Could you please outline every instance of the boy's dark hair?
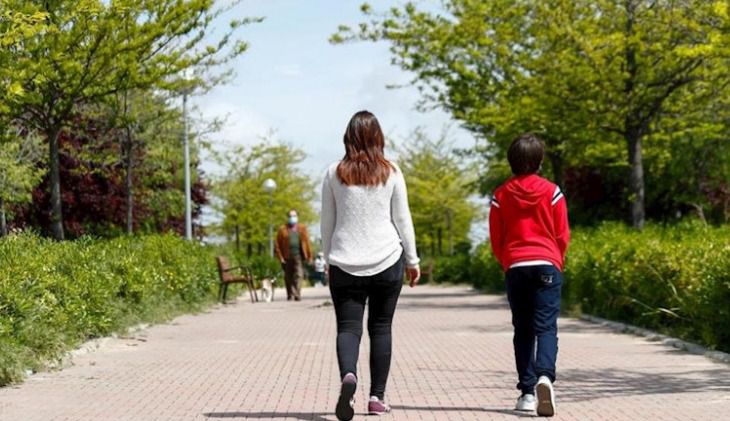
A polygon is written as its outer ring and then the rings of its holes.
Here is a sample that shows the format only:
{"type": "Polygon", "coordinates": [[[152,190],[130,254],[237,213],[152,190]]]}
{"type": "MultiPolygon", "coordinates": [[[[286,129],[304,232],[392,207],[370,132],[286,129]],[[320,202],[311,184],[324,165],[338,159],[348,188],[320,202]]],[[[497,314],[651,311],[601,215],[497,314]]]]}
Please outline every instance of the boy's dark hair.
{"type": "Polygon", "coordinates": [[[514,139],[508,150],[507,157],[513,174],[518,175],[532,174],[538,172],[543,161],[544,155],[544,142],[538,136],[533,133],[525,133],[514,139]]]}

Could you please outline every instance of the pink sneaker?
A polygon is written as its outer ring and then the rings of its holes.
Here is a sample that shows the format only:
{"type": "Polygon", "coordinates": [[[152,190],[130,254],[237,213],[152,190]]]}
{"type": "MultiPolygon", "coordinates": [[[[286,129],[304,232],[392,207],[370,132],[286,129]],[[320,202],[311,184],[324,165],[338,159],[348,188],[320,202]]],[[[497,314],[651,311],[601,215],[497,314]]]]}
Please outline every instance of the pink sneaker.
{"type": "Polygon", "coordinates": [[[368,405],[368,415],[382,415],[391,412],[391,407],[383,402],[376,396],[371,396],[368,405]]]}
{"type": "Polygon", "coordinates": [[[335,413],[338,420],[343,421],[350,421],[354,416],[354,406],[355,400],[354,396],[357,386],[357,377],[352,373],[347,373],[342,380],[340,395],[337,404],[335,413]]]}

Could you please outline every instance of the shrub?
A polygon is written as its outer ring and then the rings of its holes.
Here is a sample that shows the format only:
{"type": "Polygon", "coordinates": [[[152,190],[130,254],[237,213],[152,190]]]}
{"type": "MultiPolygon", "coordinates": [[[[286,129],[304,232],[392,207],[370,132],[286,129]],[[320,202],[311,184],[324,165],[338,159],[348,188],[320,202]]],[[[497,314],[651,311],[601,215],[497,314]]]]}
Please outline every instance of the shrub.
{"type": "MultiPolygon", "coordinates": [[[[504,275],[499,264],[493,256],[488,244],[483,243],[472,253],[461,253],[450,256],[440,256],[432,259],[434,266],[434,273],[433,278],[435,283],[468,283],[482,291],[490,293],[499,293],[505,291],[504,280],[504,275]]],[[[428,267],[429,260],[421,264],[422,269],[428,267]]]]}
{"type": "Polygon", "coordinates": [[[275,258],[271,257],[268,255],[262,255],[246,256],[243,252],[233,252],[229,253],[235,257],[236,263],[234,264],[242,264],[248,267],[256,279],[276,277],[283,279],[282,264],[275,258]]]}
{"type": "Polygon", "coordinates": [[[434,259],[434,269],[433,278],[435,282],[444,283],[457,283],[464,282],[469,279],[470,256],[467,254],[456,254],[452,256],[440,256],[434,259]]]}
{"type": "Polygon", "coordinates": [[[713,228],[696,223],[685,223],[672,227],[650,226],[639,232],[620,224],[612,223],[602,225],[595,229],[579,230],[575,232],[566,263],[566,281],[563,294],[565,303],[577,310],[646,327],[700,342],[713,348],[730,350],[730,277],[730,226],[713,228]]]}
{"type": "MultiPolygon", "coordinates": [[[[672,226],[650,225],[640,232],[619,223],[606,223],[594,228],[582,228],[574,230],[566,262],[563,301],[563,311],[575,313],[584,312],[645,327],[691,340],[698,341],[710,347],[730,351],[730,272],[730,226],[714,227],[690,222],[672,226]]],[[[505,289],[503,271],[493,256],[488,243],[483,243],[472,254],[435,258],[435,282],[468,283],[485,292],[500,293],[505,289]]]]}
{"type": "Polygon", "coordinates": [[[173,235],[138,237],[123,237],[111,240],[97,240],[86,238],[71,242],[55,242],[30,234],[0,238],[0,360],[0,385],[19,380],[26,369],[38,370],[47,362],[59,359],[65,351],[88,339],[103,336],[141,322],[161,321],[183,312],[196,311],[215,300],[217,276],[212,250],[183,240],[173,235]]]}

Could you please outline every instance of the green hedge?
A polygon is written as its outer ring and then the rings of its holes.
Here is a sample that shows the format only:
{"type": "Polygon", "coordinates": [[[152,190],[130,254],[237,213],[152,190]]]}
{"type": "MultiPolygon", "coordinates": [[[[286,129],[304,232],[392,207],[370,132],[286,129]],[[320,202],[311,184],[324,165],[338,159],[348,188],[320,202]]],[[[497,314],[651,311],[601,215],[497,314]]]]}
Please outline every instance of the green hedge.
{"type": "MultiPolygon", "coordinates": [[[[593,229],[576,229],[568,252],[563,293],[563,309],[573,315],[582,312],[641,326],[702,343],[712,348],[730,351],[730,248],[730,226],[710,227],[697,223],[684,223],[672,226],[651,225],[639,232],[619,223],[607,223],[593,229]]],[[[467,282],[484,291],[492,293],[504,291],[503,273],[490,251],[487,244],[483,244],[473,254],[436,258],[435,282],[467,282]]]]}
{"type": "MultiPolygon", "coordinates": [[[[458,254],[451,256],[441,256],[431,259],[427,259],[420,265],[425,269],[432,261],[434,265],[433,281],[437,283],[469,283],[476,288],[486,293],[501,293],[505,291],[504,280],[504,274],[501,268],[494,258],[488,243],[483,243],[471,254],[458,254]]],[[[424,277],[422,283],[426,283],[429,277],[424,277]]]]}
{"type": "Polygon", "coordinates": [[[68,350],[88,339],[107,335],[141,322],[161,321],[183,312],[196,311],[215,300],[217,276],[212,249],[189,243],[173,235],[121,238],[110,240],[83,239],[71,242],[56,242],[27,234],[0,239],[0,385],[20,380],[26,369],[38,370],[46,362],[58,359],[68,350]]]}
{"type": "Polygon", "coordinates": [[[649,226],[640,232],[619,224],[606,224],[591,230],[576,231],[568,255],[565,290],[563,294],[565,303],[580,311],[649,328],[702,343],[712,348],[730,351],[730,254],[730,226],[710,227],[699,224],[686,223],[672,227],[649,226]]]}

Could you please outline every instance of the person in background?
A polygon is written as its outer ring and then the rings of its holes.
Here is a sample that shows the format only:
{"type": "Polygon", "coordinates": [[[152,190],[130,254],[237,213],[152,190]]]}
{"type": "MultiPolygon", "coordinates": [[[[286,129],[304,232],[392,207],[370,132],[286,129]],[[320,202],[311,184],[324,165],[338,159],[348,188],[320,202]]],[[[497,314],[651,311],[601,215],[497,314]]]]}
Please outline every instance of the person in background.
{"type": "Polygon", "coordinates": [[[298,223],[298,216],[297,211],[293,209],[289,211],[287,224],[281,226],[278,231],[275,246],[275,254],[281,263],[285,273],[285,282],[287,294],[287,300],[301,301],[301,286],[304,270],[303,265],[305,261],[311,264],[312,260],[311,247],[307,230],[305,226],[298,223]]]}
{"type": "Polygon", "coordinates": [[[363,110],[352,117],[344,135],[345,157],[340,161],[332,164],[325,173],[322,188],[321,230],[325,260],[329,265],[329,284],[337,322],[337,352],[341,383],[340,394],[335,410],[338,420],[351,420],[354,415],[354,399],[358,378],[356,372],[365,308],[368,304],[368,331],[370,338],[370,376],[371,382],[367,409],[369,414],[385,414],[392,408],[383,401],[391,362],[392,341],[391,326],[406,270],[412,287],[416,285],[420,277],[419,260],[416,250],[414,229],[408,203],[405,179],[399,167],[384,158],[384,136],[375,115],[363,110]]]}
{"type": "Polygon", "coordinates": [[[515,408],[521,411],[537,411],[538,416],[553,416],[556,410],[553,384],[556,378],[556,361],[558,349],[557,320],[559,313],[564,260],[570,237],[566,201],[560,188],[556,185],[538,175],[544,156],[544,143],[536,135],[528,133],[520,136],[514,140],[508,150],[508,160],[514,175],[495,191],[491,202],[489,220],[491,245],[495,256],[506,273],[506,283],[514,330],[513,342],[518,378],[517,388],[522,391],[515,408]]]}
{"type": "Polygon", "coordinates": [[[314,261],[314,270],[315,280],[317,283],[317,285],[327,285],[326,278],[326,263],[324,257],[324,253],[320,251],[314,261]]]}

